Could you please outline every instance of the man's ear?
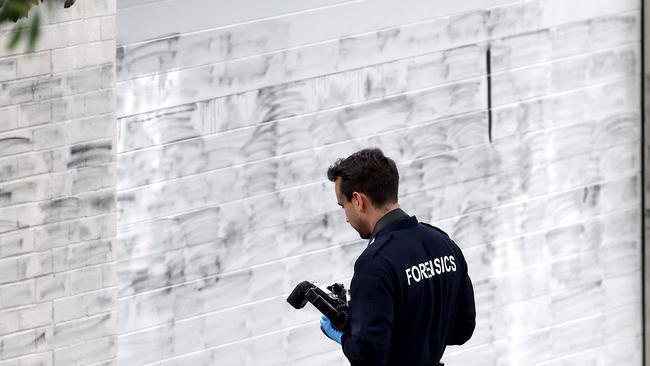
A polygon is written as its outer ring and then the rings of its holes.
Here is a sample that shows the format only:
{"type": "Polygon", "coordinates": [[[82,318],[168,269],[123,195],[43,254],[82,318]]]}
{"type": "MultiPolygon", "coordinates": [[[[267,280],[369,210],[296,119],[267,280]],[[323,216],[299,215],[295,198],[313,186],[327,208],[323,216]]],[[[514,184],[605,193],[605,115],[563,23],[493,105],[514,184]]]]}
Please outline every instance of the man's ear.
{"type": "Polygon", "coordinates": [[[353,192],[352,194],[351,201],[355,206],[357,209],[362,210],[364,205],[363,196],[358,192],[353,192]]]}
{"type": "Polygon", "coordinates": [[[359,210],[360,211],[365,211],[370,203],[369,199],[365,194],[358,192],[353,192],[353,197],[351,197],[355,200],[355,204],[359,210]]]}

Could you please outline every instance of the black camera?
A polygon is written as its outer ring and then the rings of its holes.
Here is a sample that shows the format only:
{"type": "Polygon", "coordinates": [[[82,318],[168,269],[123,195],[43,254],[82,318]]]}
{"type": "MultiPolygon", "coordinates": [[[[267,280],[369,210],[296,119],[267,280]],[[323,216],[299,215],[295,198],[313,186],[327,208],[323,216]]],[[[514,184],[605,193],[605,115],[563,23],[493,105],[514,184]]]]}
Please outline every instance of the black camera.
{"type": "Polygon", "coordinates": [[[303,281],[297,285],[288,297],[287,302],[297,309],[302,309],[308,301],[313,305],[324,315],[329,319],[334,329],[341,331],[347,331],[350,327],[349,313],[346,292],[344,285],[336,283],[326,288],[332,293],[327,293],[314,284],[308,281],[303,281]]]}

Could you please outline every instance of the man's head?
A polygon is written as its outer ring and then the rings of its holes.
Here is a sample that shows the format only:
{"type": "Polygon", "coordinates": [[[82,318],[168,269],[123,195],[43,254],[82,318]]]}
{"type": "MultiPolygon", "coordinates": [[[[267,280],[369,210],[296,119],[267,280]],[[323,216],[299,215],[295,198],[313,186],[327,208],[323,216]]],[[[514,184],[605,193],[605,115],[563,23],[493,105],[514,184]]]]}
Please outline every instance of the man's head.
{"type": "Polygon", "coordinates": [[[346,220],[359,233],[362,238],[369,238],[376,223],[386,212],[398,207],[398,193],[399,175],[395,162],[384,155],[380,149],[375,148],[361,150],[344,159],[339,159],[328,169],[327,174],[329,180],[335,183],[335,191],[338,204],[345,210],[346,220]]]}

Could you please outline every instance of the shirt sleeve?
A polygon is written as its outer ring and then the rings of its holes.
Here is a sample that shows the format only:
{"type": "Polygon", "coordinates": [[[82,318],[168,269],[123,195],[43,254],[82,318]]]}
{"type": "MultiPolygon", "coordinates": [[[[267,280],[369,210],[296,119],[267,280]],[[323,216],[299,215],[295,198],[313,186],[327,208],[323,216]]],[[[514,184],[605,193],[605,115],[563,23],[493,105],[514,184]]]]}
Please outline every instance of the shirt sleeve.
{"type": "Polygon", "coordinates": [[[456,307],[457,309],[451,333],[447,341],[447,345],[462,345],[470,339],[474,331],[476,324],[476,315],[474,293],[472,283],[467,271],[467,266],[465,262],[465,274],[461,282],[456,307]]]}
{"type": "Polygon", "coordinates": [[[342,340],[343,352],[353,366],[364,365],[384,365],[390,348],[394,306],[393,294],[395,289],[392,280],[392,273],[387,264],[379,257],[362,256],[357,260],[351,284],[351,299],[349,303],[351,330],[343,335],[342,340]]]}

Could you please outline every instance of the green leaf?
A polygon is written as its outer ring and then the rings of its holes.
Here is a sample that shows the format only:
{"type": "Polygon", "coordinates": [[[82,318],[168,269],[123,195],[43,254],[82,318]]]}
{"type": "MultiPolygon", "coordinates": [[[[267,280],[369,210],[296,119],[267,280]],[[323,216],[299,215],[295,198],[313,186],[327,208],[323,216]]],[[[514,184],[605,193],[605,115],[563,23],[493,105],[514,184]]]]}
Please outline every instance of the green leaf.
{"type": "Polygon", "coordinates": [[[17,26],[13,29],[11,38],[8,47],[11,50],[15,49],[22,36],[23,31],[24,27],[22,25],[18,26],[17,26]]]}
{"type": "Polygon", "coordinates": [[[8,49],[14,49],[23,38],[26,38],[29,51],[33,51],[40,36],[41,30],[42,17],[38,8],[34,9],[33,15],[29,14],[32,8],[42,3],[46,3],[50,4],[54,3],[61,4],[63,1],[65,9],[75,5],[76,0],[52,0],[48,1],[42,0],[0,0],[0,24],[10,21],[17,23],[11,33],[8,45],[8,49]],[[30,19],[29,31],[21,20],[29,16],[33,17],[30,19]]]}
{"type": "Polygon", "coordinates": [[[7,4],[4,6],[7,8],[16,16],[12,21],[16,21],[20,18],[28,17],[27,16],[33,5],[31,2],[23,0],[7,0],[7,4]]]}
{"type": "Polygon", "coordinates": [[[2,0],[2,5],[0,8],[0,22],[4,21],[9,20],[16,22],[21,18],[27,17],[30,10],[35,4],[32,2],[35,0],[2,0]]]}
{"type": "Polygon", "coordinates": [[[33,14],[33,18],[32,20],[31,27],[28,39],[28,51],[32,53],[35,49],[37,40],[40,33],[41,19],[40,12],[36,10],[33,14]]]}

